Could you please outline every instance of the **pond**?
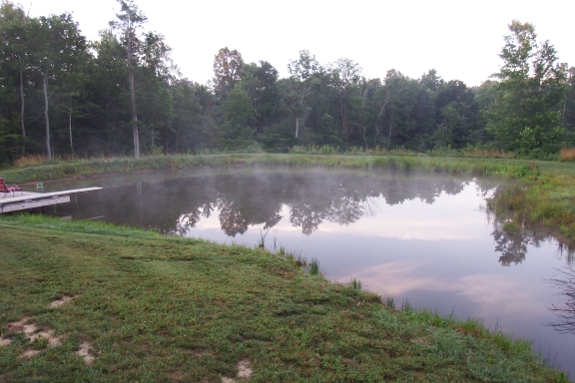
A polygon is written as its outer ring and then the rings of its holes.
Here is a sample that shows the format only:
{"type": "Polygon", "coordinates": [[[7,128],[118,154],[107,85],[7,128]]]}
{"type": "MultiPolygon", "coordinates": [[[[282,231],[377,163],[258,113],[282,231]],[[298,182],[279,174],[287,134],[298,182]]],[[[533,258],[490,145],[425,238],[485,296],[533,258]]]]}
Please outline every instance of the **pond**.
{"type": "Polygon", "coordinates": [[[330,280],[348,284],[352,279],[360,280],[363,288],[386,297],[393,297],[398,309],[407,300],[413,308],[425,308],[461,318],[481,318],[486,326],[532,340],[533,348],[555,365],[575,376],[575,348],[572,321],[563,292],[569,292],[573,275],[562,273],[571,263],[571,255],[562,249],[554,239],[529,229],[505,230],[505,220],[494,216],[487,207],[486,200],[503,187],[496,180],[454,176],[317,169],[313,170],[232,168],[183,172],[154,172],[77,181],[45,183],[46,191],[97,185],[105,187],[103,191],[72,197],[72,203],[48,209],[52,213],[71,218],[95,219],[156,230],[162,233],[201,238],[224,243],[235,243],[254,247],[264,239],[266,248],[273,251],[282,247],[309,260],[318,259],[322,273],[330,280]]]}

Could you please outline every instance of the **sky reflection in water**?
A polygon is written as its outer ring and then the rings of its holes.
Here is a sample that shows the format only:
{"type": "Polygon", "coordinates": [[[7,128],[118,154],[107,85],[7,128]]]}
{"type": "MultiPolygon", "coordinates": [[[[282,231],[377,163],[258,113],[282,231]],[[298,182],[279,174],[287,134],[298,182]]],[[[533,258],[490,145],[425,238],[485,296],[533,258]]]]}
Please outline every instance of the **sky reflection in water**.
{"type": "Polygon", "coordinates": [[[103,216],[109,221],[222,242],[255,246],[266,231],[266,247],[282,246],[309,259],[318,259],[324,276],[342,284],[358,278],[364,287],[383,296],[392,295],[399,306],[406,298],[416,308],[426,307],[448,316],[452,312],[459,317],[479,317],[490,328],[499,328],[534,341],[534,348],[552,359],[566,371],[575,376],[575,346],[573,334],[562,335],[547,324],[558,319],[548,306],[565,302],[565,297],[558,296],[557,284],[547,282],[557,276],[556,269],[567,266],[566,256],[559,251],[556,241],[531,229],[510,233],[503,230],[504,219],[495,217],[487,211],[485,199],[496,191],[498,185],[491,180],[383,173],[319,171],[296,171],[277,169],[273,171],[237,170],[208,174],[202,172],[146,175],[129,180],[101,179],[106,191],[78,197],[77,205],[68,208],[72,215],[83,217],[103,216]]]}

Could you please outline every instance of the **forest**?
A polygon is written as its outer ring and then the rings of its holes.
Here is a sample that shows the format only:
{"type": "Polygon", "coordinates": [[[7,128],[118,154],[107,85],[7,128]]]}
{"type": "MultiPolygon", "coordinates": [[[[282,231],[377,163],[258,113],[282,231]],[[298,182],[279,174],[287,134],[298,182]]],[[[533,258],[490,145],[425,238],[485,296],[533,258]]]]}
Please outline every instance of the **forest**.
{"type": "Polygon", "coordinates": [[[366,78],[359,63],[344,57],[332,63],[320,63],[309,50],[300,50],[298,59],[287,63],[289,77],[282,78],[270,62],[246,63],[239,51],[223,47],[214,55],[213,78],[206,85],[182,78],[170,56],[171,49],[163,35],[145,29],[146,17],[132,0],[118,0],[121,9],[114,20],[104,24],[98,41],[87,41],[71,14],[29,17],[19,5],[3,0],[0,12],[0,165],[8,165],[22,156],[33,155],[74,157],[154,155],[211,151],[263,150],[273,152],[288,152],[295,146],[328,146],[340,151],[355,150],[404,149],[422,152],[431,150],[477,148],[500,150],[534,158],[546,158],[564,148],[575,146],[575,68],[561,62],[553,45],[548,41],[538,41],[534,26],[528,22],[512,21],[499,54],[502,62],[500,71],[476,87],[469,87],[463,81],[443,79],[433,68],[419,78],[410,78],[397,69],[389,69],[385,78],[366,78]]]}

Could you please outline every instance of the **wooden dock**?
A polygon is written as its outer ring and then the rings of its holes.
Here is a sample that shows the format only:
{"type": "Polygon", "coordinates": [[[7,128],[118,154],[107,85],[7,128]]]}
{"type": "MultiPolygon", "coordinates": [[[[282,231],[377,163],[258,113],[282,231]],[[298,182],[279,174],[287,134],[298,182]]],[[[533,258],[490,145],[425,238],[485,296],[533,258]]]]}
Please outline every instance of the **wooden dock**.
{"type": "Polygon", "coordinates": [[[34,209],[36,208],[61,204],[70,202],[70,195],[75,194],[101,190],[101,187],[90,187],[88,188],[75,189],[44,193],[30,192],[26,191],[22,192],[17,192],[13,195],[6,195],[3,199],[0,195],[0,214],[18,211],[34,209]]]}

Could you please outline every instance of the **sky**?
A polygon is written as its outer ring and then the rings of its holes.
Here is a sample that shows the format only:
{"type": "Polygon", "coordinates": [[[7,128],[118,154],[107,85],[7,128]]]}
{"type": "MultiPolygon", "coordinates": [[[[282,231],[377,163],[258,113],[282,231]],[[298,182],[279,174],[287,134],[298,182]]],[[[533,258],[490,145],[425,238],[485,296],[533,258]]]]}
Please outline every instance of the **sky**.
{"type": "MultiPolygon", "coordinates": [[[[163,34],[172,50],[172,58],[184,78],[204,84],[213,76],[213,60],[219,49],[225,47],[238,50],[246,62],[269,61],[279,72],[281,77],[288,76],[287,63],[298,58],[300,50],[307,49],[324,65],[344,57],[358,63],[363,69],[362,74],[368,78],[384,78],[388,70],[393,68],[412,78],[418,78],[433,67],[446,80],[462,80],[469,86],[477,86],[499,70],[502,63],[499,54],[503,45],[503,36],[510,34],[507,25],[514,19],[534,24],[539,41],[548,40],[556,47],[560,61],[575,65],[575,45],[572,41],[571,16],[575,10],[575,2],[571,0],[513,0],[455,1],[447,0],[425,1],[410,0],[399,1],[355,0],[350,2],[315,0],[266,1],[260,0],[227,0],[194,2],[182,0],[135,0],[136,4],[149,19],[143,29],[163,34]]],[[[114,18],[120,7],[115,0],[12,0],[18,3],[34,17],[70,12],[85,36],[92,41],[98,39],[98,31],[108,27],[108,22],[114,18]]]]}

